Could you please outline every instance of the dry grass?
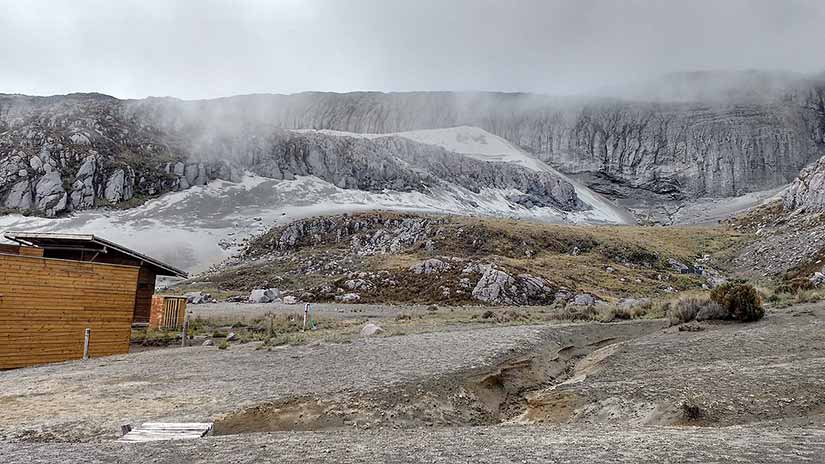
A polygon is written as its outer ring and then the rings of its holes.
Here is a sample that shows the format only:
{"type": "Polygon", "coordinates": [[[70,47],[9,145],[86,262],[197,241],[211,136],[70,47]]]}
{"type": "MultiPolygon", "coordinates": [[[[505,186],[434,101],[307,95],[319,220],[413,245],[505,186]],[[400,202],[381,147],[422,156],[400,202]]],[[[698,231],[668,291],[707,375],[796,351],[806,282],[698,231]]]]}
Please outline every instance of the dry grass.
{"type": "MultiPolygon", "coordinates": [[[[526,273],[542,277],[556,286],[593,294],[604,300],[612,301],[625,297],[660,297],[668,287],[681,291],[699,287],[704,279],[694,274],[680,274],[666,265],[669,257],[691,265],[696,258],[705,254],[713,256],[733,248],[747,238],[724,227],[649,227],[570,225],[554,225],[502,219],[413,215],[433,220],[432,250],[426,249],[421,243],[394,254],[365,257],[351,255],[347,241],[325,243],[301,244],[288,251],[290,259],[231,268],[209,277],[208,285],[225,289],[246,289],[279,279],[277,286],[283,290],[299,290],[334,283],[343,276],[313,275],[295,267],[297,262],[327,262],[333,255],[355,260],[344,267],[369,272],[388,271],[400,284],[392,288],[378,286],[374,291],[360,292],[363,302],[401,303],[420,302],[456,305],[472,303],[470,296],[453,291],[448,298],[442,295],[441,285],[455,289],[459,275],[441,276],[414,276],[406,270],[418,261],[434,256],[454,256],[478,263],[493,263],[512,273],[526,273]]],[[[269,240],[278,235],[274,230],[252,245],[255,254],[271,251],[269,240]]],[[[384,216],[388,218],[407,217],[401,213],[367,212],[351,216],[384,216]]],[[[715,267],[722,267],[724,262],[710,263],[715,267]]],[[[219,296],[219,291],[203,288],[219,296]]],[[[378,231],[382,226],[379,220],[375,226],[378,231]]],[[[328,295],[315,301],[327,301],[328,295]]]]}

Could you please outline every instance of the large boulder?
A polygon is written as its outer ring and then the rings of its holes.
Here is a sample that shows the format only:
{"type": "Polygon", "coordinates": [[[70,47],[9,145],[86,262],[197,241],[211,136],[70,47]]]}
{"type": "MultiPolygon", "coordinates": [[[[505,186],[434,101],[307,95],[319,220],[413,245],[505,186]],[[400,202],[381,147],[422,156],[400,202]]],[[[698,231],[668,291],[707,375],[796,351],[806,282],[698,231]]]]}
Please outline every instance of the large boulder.
{"type": "Polygon", "coordinates": [[[62,179],[58,171],[51,171],[40,178],[35,187],[35,202],[36,208],[43,211],[47,217],[52,217],[67,209],[68,200],[68,196],[64,188],[62,179]]]}
{"type": "Polygon", "coordinates": [[[543,278],[521,273],[515,277],[502,270],[497,269],[492,266],[487,266],[472,292],[472,296],[477,300],[489,303],[517,305],[540,304],[548,304],[553,302],[555,298],[555,290],[543,278]]]}
{"type": "Polygon", "coordinates": [[[72,186],[72,191],[70,195],[71,204],[73,209],[84,209],[93,207],[95,204],[95,191],[94,178],[97,168],[96,160],[93,156],[89,156],[85,160],[75,176],[75,180],[72,186]]]}
{"type": "Polygon", "coordinates": [[[33,204],[32,191],[30,182],[26,179],[24,179],[13,185],[4,203],[5,208],[21,209],[24,210],[32,208],[33,204]]]}
{"type": "Polygon", "coordinates": [[[255,289],[251,291],[247,302],[254,303],[271,303],[276,301],[281,298],[281,294],[279,290],[274,288],[267,288],[263,289],[255,289]]]}
{"type": "Polygon", "coordinates": [[[192,304],[203,304],[208,303],[212,301],[212,296],[208,293],[200,291],[194,292],[189,292],[184,295],[187,299],[187,303],[192,304]]]}
{"type": "Polygon", "coordinates": [[[489,266],[482,275],[472,292],[472,297],[480,301],[491,303],[514,304],[509,295],[514,292],[515,279],[507,273],[489,266]]]}
{"type": "Polygon", "coordinates": [[[107,200],[112,203],[116,203],[128,200],[132,198],[133,194],[135,176],[133,171],[129,166],[125,169],[118,169],[114,171],[107,181],[105,188],[104,195],[107,200]]]}

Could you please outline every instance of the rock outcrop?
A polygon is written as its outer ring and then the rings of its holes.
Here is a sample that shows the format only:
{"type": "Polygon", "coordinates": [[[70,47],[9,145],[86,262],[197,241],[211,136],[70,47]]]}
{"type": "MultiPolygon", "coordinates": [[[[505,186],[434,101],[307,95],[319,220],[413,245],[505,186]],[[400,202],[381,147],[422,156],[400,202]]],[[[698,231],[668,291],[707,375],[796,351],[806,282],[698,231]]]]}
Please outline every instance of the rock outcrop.
{"type": "Polygon", "coordinates": [[[567,211],[584,209],[572,185],[555,173],[534,171],[514,164],[482,161],[455,154],[437,146],[422,144],[398,137],[387,137],[374,140],[331,136],[318,133],[301,134],[276,128],[268,121],[220,119],[198,120],[182,101],[160,109],[150,102],[121,101],[107,96],[82,94],[50,98],[0,95],[0,199],[7,208],[39,210],[50,216],[73,210],[91,208],[98,204],[117,204],[134,199],[202,185],[214,179],[238,181],[244,169],[275,179],[293,179],[297,176],[315,176],[340,188],[370,191],[427,192],[436,189],[462,188],[478,194],[484,189],[499,189],[509,195],[513,203],[529,207],[552,207],[567,211]],[[58,176],[67,198],[56,187],[58,176]],[[35,187],[45,178],[40,193],[35,187]]]}
{"type": "Polygon", "coordinates": [[[139,102],[140,112],[153,116],[153,124],[177,124],[230,119],[263,122],[291,129],[313,128],[365,133],[384,133],[465,125],[476,126],[502,137],[566,172],[579,175],[593,188],[615,197],[650,196],[668,199],[707,196],[728,196],[780,186],[791,181],[804,166],[825,153],[825,78],[800,79],[768,95],[742,93],[735,100],[717,97],[704,100],[698,92],[697,100],[659,101],[626,101],[602,98],[570,99],[524,94],[427,92],[395,93],[358,92],[345,94],[319,93],[243,96],[214,101],[184,102],[168,99],[155,99],[139,102]]]}
{"type": "Polygon", "coordinates": [[[825,154],[825,80],[820,77],[801,80],[759,99],[747,92],[735,100],[626,101],[602,98],[568,99],[526,94],[441,92],[257,95],[198,101],[154,98],[124,101],[96,93],[48,97],[0,95],[0,203],[11,209],[37,209],[48,215],[203,185],[213,179],[237,180],[244,169],[279,180],[314,175],[341,188],[380,191],[426,192],[437,188],[496,189],[515,192],[509,201],[528,207],[551,206],[568,212],[583,208],[570,183],[551,172],[537,172],[514,164],[479,161],[432,146],[393,136],[368,139],[288,132],[282,129],[327,129],[367,133],[383,133],[465,125],[478,127],[499,136],[614,199],[633,201],[690,199],[703,196],[723,197],[776,187],[792,181],[802,168],[825,154]],[[53,172],[58,172],[64,194],[57,189],[53,172]],[[36,186],[46,177],[40,193],[36,186]]]}
{"type": "Polygon", "coordinates": [[[788,210],[792,210],[803,209],[810,212],[821,212],[825,211],[825,157],[819,159],[816,163],[802,170],[800,174],[783,194],[783,201],[784,207],[788,210]]]}
{"type": "Polygon", "coordinates": [[[492,266],[487,266],[472,292],[473,299],[488,303],[512,305],[543,304],[551,304],[555,298],[556,289],[551,288],[546,281],[542,278],[524,274],[513,276],[492,266]]]}

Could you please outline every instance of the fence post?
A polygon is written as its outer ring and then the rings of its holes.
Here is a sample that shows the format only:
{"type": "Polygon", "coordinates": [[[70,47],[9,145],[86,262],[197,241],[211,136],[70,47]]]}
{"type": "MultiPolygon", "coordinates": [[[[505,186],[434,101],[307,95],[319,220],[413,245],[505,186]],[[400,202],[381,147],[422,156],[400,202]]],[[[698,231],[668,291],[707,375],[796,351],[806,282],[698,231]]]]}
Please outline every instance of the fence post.
{"type": "Polygon", "coordinates": [[[310,304],[309,303],[305,303],[304,309],[303,322],[302,332],[306,331],[308,316],[309,308],[310,304]]]}
{"type": "Polygon", "coordinates": [[[186,347],[188,343],[189,316],[189,312],[185,310],[182,333],[181,332],[182,340],[182,347],[186,347]]]}
{"type": "Polygon", "coordinates": [[[83,357],[84,361],[89,359],[90,337],[90,328],[85,328],[84,342],[83,357]]]}

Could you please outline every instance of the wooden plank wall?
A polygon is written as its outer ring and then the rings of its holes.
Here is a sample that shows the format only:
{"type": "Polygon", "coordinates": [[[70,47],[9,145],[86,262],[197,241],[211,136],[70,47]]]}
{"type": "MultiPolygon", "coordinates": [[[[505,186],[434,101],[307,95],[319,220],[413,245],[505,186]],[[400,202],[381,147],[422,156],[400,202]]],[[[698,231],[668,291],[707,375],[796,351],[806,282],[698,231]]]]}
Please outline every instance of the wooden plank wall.
{"type": "Polygon", "coordinates": [[[85,328],[91,328],[90,357],[128,353],[139,268],[105,264],[71,261],[16,255],[0,254],[0,369],[17,367],[82,358],[85,328]]]}

